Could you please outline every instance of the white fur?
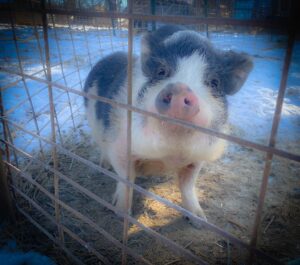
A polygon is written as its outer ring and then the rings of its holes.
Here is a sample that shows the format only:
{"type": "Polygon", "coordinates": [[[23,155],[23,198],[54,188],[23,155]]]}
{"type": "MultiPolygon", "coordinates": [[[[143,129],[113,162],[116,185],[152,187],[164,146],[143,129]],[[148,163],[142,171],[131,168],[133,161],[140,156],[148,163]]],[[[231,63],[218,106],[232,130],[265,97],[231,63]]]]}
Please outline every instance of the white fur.
{"type": "MultiPolygon", "coordinates": [[[[186,180],[181,182],[180,188],[182,193],[184,207],[205,219],[205,216],[199,204],[194,188],[195,177],[199,172],[199,161],[208,160],[214,160],[221,156],[225,147],[225,141],[216,138],[211,144],[211,137],[202,133],[189,130],[180,130],[176,131],[168,130],[168,125],[161,121],[150,117],[146,117],[137,113],[132,113],[132,155],[133,161],[160,161],[163,167],[158,167],[160,174],[171,172],[176,174],[181,178],[178,172],[190,164],[195,164],[197,169],[189,178],[185,176],[186,180]]],[[[211,120],[218,116],[222,108],[221,103],[210,95],[208,88],[204,85],[204,75],[206,67],[205,58],[196,54],[180,59],[178,64],[177,72],[170,78],[148,89],[144,100],[142,104],[138,102],[136,97],[133,98],[133,105],[144,109],[150,111],[156,112],[155,107],[155,100],[158,94],[167,84],[180,82],[191,88],[199,101],[200,107],[199,117],[195,118],[207,117],[207,126],[209,127],[211,120]]],[[[111,164],[118,175],[126,179],[127,165],[126,151],[127,145],[126,141],[127,121],[127,111],[119,108],[114,108],[111,124],[115,125],[109,131],[109,133],[105,132],[101,122],[97,119],[95,111],[96,100],[89,100],[87,108],[87,117],[92,130],[93,137],[100,147],[102,154],[102,160],[106,160],[111,164]]],[[[138,59],[134,65],[133,78],[133,95],[137,95],[139,90],[145,82],[146,78],[141,71],[141,64],[138,59]]],[[[114,201],[119,208],[125,210],[126,208],[126,186],[119,182],[114,197],[114,201]]],[[[127,81],[125,81],[124,87],[114,100],[126,103],[126,87],[127,81]]],[[[96,85],[95,83],[88,93],[96,94],[96,85]]],[[[168,42],[177,36],[173,36],[168,42]]],[[[132,197],[131,191],[128,197],[132,197]]],[[[135,176],[135,172],[132,180],[134,181],[135,176]]],[[[224,126],[223,131],[227,130],[224,126]]]]}
{"type": "MultiPolygon", "coordinates": [[[[147,127],[141,127],[142,116],[139,114],[133,114],[133,155],[147,159],[161,159],[175,156],[181,156],[183,161],[188,160],[192,161],[207,160],[213,160],[217,158],[222,154],[225,144],[223,140],[216,140],[215,144],[209,146],[209,137],[203,133],[197,132],[190,135],[183,134],[182,136],[172,135],[172,131],[165,132],[159,129],[162,122],[152,118],[147,118],[147,127]]],[[[174,76],[166,80],[161,82],[157,85],[148,89],[145,102],[143,106],[146,110],[157,112],[154,108],[155,104],[155,100],[160,91],[170,83],[183,83],[193,90],[199,101],[201,111],[198,115],[205,117],[208,121],[208,127],[213,117],[218,116],[222,108],[219,102],[208,93],[208,89],[204,83],[204,74],[206,66],[205,59],[197,54],[180,59],[178,63],[178,69],[174,76]]]]}

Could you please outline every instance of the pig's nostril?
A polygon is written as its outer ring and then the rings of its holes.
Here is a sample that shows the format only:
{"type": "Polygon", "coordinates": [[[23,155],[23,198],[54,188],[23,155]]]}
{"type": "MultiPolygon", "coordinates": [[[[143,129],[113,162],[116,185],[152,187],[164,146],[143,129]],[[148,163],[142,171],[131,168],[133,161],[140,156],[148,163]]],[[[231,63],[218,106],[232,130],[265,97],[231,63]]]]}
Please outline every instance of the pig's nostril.
{"type": "Polygon", "coordinates": [[[165,104],[170,104],[170,103],[172,99],[172,94],[168,94],[164,96],[163,101],[165,104]]]}
{"type": "Polygon", "coordinates": [[[187,98],[185,98],[184,101],[185,105],[191,106],[192,102],[187,98]]]}

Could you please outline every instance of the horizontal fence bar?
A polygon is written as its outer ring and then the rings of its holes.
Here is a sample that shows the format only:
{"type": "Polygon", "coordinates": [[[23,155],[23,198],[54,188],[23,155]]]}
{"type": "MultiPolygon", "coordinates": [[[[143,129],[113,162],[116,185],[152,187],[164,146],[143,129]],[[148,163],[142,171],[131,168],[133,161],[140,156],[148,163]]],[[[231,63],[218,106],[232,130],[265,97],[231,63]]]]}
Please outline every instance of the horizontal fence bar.
{"type": "Polygon", "coordinates": [[[0,91],[3,91],[12,87],[14,87],[20,82],[22,82],[22,78],[21,78],[17,80],[9,83],[3,86],[4,85],[0,85],[0,91]]]}
{"type": "MultiPolygon", "coordinates": [[[[16,110],[21,106],[28,101],[28,99],[24,99],[16,105],[9,109],[4,112],[5,117],[6,116],[10,114],[16,110]]],[[[43,88],[39,90],[32,94],[31,95],[31,99],[44,91],[47,87],[43,87],[43,88]]],[[[37,111],[38,114],[41,113],[43,113],[49,106],[49,104],[47,104],[43,106],[38,110],[37,111]]],[[[57,100],[64,95],[66,95],[66,92],[64,91],[57,95],[56,96],[54,99],[57,100]]],[[[34,119],[39,117],[38,116],[40,115],[36,115],[36,117],[32,117],[28,120],[25,122],[28,123],[34,119]]],[[[42,128],[39,130],[42,131],[42,128]]],[[[58,112],[57,114],[59,114],[58,112]]]]}
{"type": "MultiPolygon", "coordinates": [[[[26,100],[23,100],[15,106],[4,112],[4,117],[6,117],[14,111],[20,106],[28,101],[28,99],[24,99],[26,100]]],[[[41,128],[40,126],[40,132],[41,132],[46,128],[47,128],[51,121],[49,119],[49,121],[45,123],[41,128]]],[[[39,113],[45,111],[48,106],[48,104],[46,104],[39,110],[36,112],[39,113]]],[[[42,89],[31,95],[31,98],[42,92],[43,90],[47,88],[48,87],[43,87],[42,89]]],[[[65,91],[61,93],[54,98],[55,101],[59,99],[61,96],[66,95],[66,91],[65,91]]],[[[71,115],[70,118],[67,118],[63,121],[61,121],[62,125],[59,127],[62,128],[68,120],[71,120],[71,115]]],[[[66,109],[68,108],[68,106],[64,106],[57,114],[56,112],[57,117],[61,113],[66,109]]],[[[83,103],[81,106],[74,111],[72,111],[72,114],[76,113],[80,110],[82,110],[83,103]]],[[[28,123],[34,119],[34,117],[33,117],[26,121],[26,123],[28,123]]],[[[81,83],[79,82],[76,83],[76,84],[71,87],[75,87],[81,83]]],[[[28,146],[30,145],[32,141],[31,141],[26,145],[28,146]]]]}
{"type": "Polygon", "coordinates": [[[264,259],[272,261],[272,264],[280,264],[278,261],[270,257],[260,250],[255,248],[251,248],[250,245],[213,224],[209,223],[205,221],[201,218],[193,214],[180,206],[173,203],[168,200],[161,197],[151,192],[146,190],[126,179],[120,177],[114,173],[101,167],[86,159],[71,152],[60,145],[52,142],[34,133],[27,130],[15,123],[6,119],[1,118],[16,127],[31,135],[36,137],[52,145],[56,145],[59,150],[63,153],[79,161],[93,169],[110,177],[117,181],[120,181],[131,187],[135,190],[144,195],[162,203],[163,204],[171,208],[176,210],[182,214],[197,222],[205,227],[210,230],[228,239],[233,243],[237,245],[252,251],[259,256],[263,257],[264,259]]]}
{"type": "Polygon", "coordinates": [[[48,220],[50,220],[53,224],[61,226],[62,229],[71,237],[75,240],[77,241],[91,253],[95,255],[98,258],[106,265],[112,264],[106,259],[106,258],[91,246],[90,245],[75,234],[65,226],[63,224],[57,223],[53,216],[52,216],[46,211],[37,203],[31,198],[25,194],[25,193],[15,186],[14,185],[10,185],[17,194],[18,194],[24,199],[34,206],[34,208],[44,215],[48,220]]]}
{"type": "MultiPolygon", "coordinates": [[[[40,127],[40,133],[42,133],[44,129],[46,129],[49,125],[51,122],[49,119],[47,122],[40,127]]],[[[58,116],[66,109],[69,107],[66,105],[58,112],[55,114],[58,116]]],[[[63,127],[66,121],[71,120],[71,116],[64,121],[61,121],[62,125],[61,127],[60,125],[60,130],[63,127]]],[[[30,146],[33,140],[32,138],[26,145],[24,148],[25,149],[29,146],[30,146]]],[[[55,99],[55,100],[57,99],[65,93],[63,91],[63,93],[58,95],[55,99]]],[[[25,122],[28,123],[34,119],[35,118],[30,118],[30,119],[25,122]]],[[[41,109],[45,109],[48,105],[46,105],[41,109]]],[[[79,108],[75,111],[78,111],[82,108],[79,108]]],[[[14,131],[17,132],[21,130],[19,130],[14,131]]],[[[58,124],[58,120],[57,123],[55,124],[58,124]]],[[[61,139],[61,136],[60,137],[61,139]]],[[[61,140],[62,142],[62,139],[61,140]]]]}
{"type": "MultiPolygon", "coordinates": [[[[95,95],[86,94],[82,92],[80,95],[87,98],[93,98],[105,102],[114,106],[118,106],[126,109],[130,111],[134,111],[144,115],[152,116],[152,117],[178,124],[188,128],[192,128],[199,131],[212,135],[216,136],[220,138],[234,142],[242,145],[247,146],[245,143],[238,143],[236,140],[249,142],[246,144],[253,144],[261,147],[248,146],[256,149],[262,151],[266,152],[294,160],[300,162],[300,156],[286,152],[285,151],[276,149],[275,148],[257,144],[252,142],[241,139],[237,137],[232,136],[221,133],[208,129],[197,126],[184,122],[164,116],[157,114],[145,111],[126,104],[120,103],[104,98],[99,97],[95,95]],[[237,138],[234,140],[230,140],[226,138],[230,137],[237,138]],[[281,155],[275,153],[276,150],[279,152],[282,152],[281,155]],[[263,147],[269,149],[267,150],[259,149],[263,147]],[[295,159],[288,157],[289,155],[295,159]]],[[[67,87],[64,88],[58,87],[66,91],[74,93],[79,95],[76,90],[76,93],[71,89],[67,87]]],[[[143,227],[143,230],[147,231],[148,227],[143,227]]],[[[26,77],[26,74],[19,74],[23,77],[26,77]]],[[[127,17],[131,19],[135,15],[127,17]]],[[[178,23],[178,18],[176,15],[176,20],[178,23]]],[[[58,86],[56,85],[51,82],[51,85],[58,86]]],[[[130,186],[130,183],[126,183],[126,184],[130,186]]],[[[44,82],[49,85],[49,82],[44,82]]],[[[119,181],[123,181],[120,178],[119,181]]],[[[154,18],[150,20],[155,20],[154,18]]],[[[38,80],[41,82],[43,81],[38,80]]],[[[186,18],[183,19],[186,20],[186,18]]]]}
{"type": "MultiPolygon", "coordinates": [[[[172,16],[161,16],[138,14],[130,14],[114,12],[105,12],[74,10],[64,10],[51,8],[44,11],[48,14],[54,14],[96,17],[102,17],[117,18],[132,19],[156,21],[181,23],[222,25],[243,26],[261,26],[267,28],[275,28],[286,29],[290,22],[286,19],[266,20],[243,20],[219,18],[204,18],[194,17],[172,16]]],[[[12,73],[21,76],[24,78],[28,78],[57,87],[67,92],[70,92],[84,97],[98,100],[114,106],[116,106],[158,119],[178,124],[187,128],[191,128],[204,133],[218,137],[222,139],[252,148],[265,152],[270,156],[275,155],[295,161],[300,162],[300,155],[293,154],[285,151],[274,148],[275,144],[268,146],[262,145],[233,136],[222,133],[209,129],[200,127],[190,123],[175,119],[162,115],[149,112],[132,106],[94,95],[87,94],[73,89],[38,78],[34,78],[24,73],[12,73]]],[[[137,220],[126,214],[118,213],[127,218],[132,223],[137,225],[144,230],[163,242],[165,241],[159,238],[160,234],[138,222],[137,220]]],[[[256,254],[274,262],[273,264],[279,264],[279,262],[269,257],[252,246],[247,244],[245,247],[256,254]]],[[[49,236],[52,236],[42,227],[39,228],[33,219],[18,207],[18,209],[25,217],[42,231],[48,233],[48,237],[55,242],[60,243],[54,237],[50,238],[49,236]]],[[[86,243],[66,227],[62,226],[65,232],[85,247],[86,243]]],[[[132,187],[136,190],[147,196],[149,196],[142,192],[137,187],[139,187],[129,181],[121,179],[116,175],[113,178],[119,181],[126,182],[127,186],[132,187]]],[[[44,166],[55,174],[60,173],[59,176],[68,182],[72,180],[58,171],[46,165],[41,161],[40,161],[44,166]]],[[[82,192],[86,194],[87,190],[75,182],[72,182],[77,184],[77,188],[80,187],[82,192]]],[[[103,199],[92,193],[88,192],[97,198],[97,202],[104,204],[99,201],[103,199]]],[[[32,136],[45,141],[45,139],[37,134],[32,136]]],[[[54,197],[54,201],[61,205],[63,202],[54,197]]],[[[121,248],[130,253],[123,244],[121,248]]],[[[175,209],[177,205],[170,206],[163,202],[163,203],[172,208],[175,209]]],[[[0,67],[1,71],[7,72],[7,69],[0,67]]],[[[116,208],[106,202],[111,208],[116,210],[116,208]]],[[[50,141],[52,146],[58,145],[50,141]]],[[[28,197],[30,203],[35,202],[28,197]]],[[[177,244],[170,240],[169,244],[177,244]]],[[[10,122],[8,119],[4,118],[2,120],[10,122]]],[[[8,145],[8,141],[2,141],[8,145]]],[[[22,196],[19,189],[17,192],[22,196]]],[[[105,169],[101,169],[102,174],[105,169]]],[[[274,135],[274,140],[275,142],[276,135],[274,135]]],[[[23,172],[19,173],[23,176],[23,172]]],[[[64,245],[60,247],[64,249],[64,245]]],[[[198,264],[206,264],[205,262],[198,264]]],[[[283,98],[284,94],[280,96],[283,98]]],[[[10,145],[11,147],[15,148],[14,146],[10,145]]],[[[12,124],[17,127],[13,122],[12,124]]],[[[82,264],[78,259],[77,261],[82,264]]]]}
{"type": "MultiPolygon", "coordinates": [[[[276,139],[280,122],[282,108],[284,101],[284,97],[287,85],[288,73],[290,66],[292,58],[293,49],[296,35],[295,31],[292,31],[289,35],[282,72],[281,75],[280,85],[277,99],[276,103],[275,112],[273,118],[272,127],[270,135],[269,144],[270,147],[275,147],[276,143],[276,139]]],[[[258,235],[259,230],[261,223],[261,218],[266,195],[267,191],[272,164],[273,154],[268,152],[266,155],[262,181],[260,188],[259,198],[256,212],[255,217],[253,229],[250,242],[250,245],[254,247],[257,245],[258,235]]],[[[252,253],[250,253],[250,262],[252,259],[252,253]]]]}
{"type": "MultiPolygon", "coordinates": [[[[28,101],[28,99],[25,99],[23,100],[16,105],[5,111],[4,114],[6,116],[18,109],[18,108],[28,101]]],[[[31,93],[31,98],[32,98],[41,93],[46,87],[44,87],[34,93],[32,95],[31,93]]]]}
{"type": "MultiPolygon", "coordinates": [[[[71,116],[70,116],[65,119],[65,120],[61,122],[63,124],[60,127],[62,130],[66,124],[67,126],[67,122],[71,120],[72,120],[71,116]]],[[[77,116],[81,115],[77,113],[81,110],[82,110],[83,106],[83,103],[82,105],[77,108],[77,109],[73,111],[73,115],[76,114],[76,116],[77,116]]],[[[25,151],[28,147],[32,142],[35,137],[34,137],[26,144],[27,145],[23,147],[25,151]]],[[[65,142],[72,137],[72,134],[69,135],[64,137],[65,142]]],[[[43,131],[45,126],[44,126],[42,127],[41,128],[41,132],[43,131]]],[[[49,125],[50,122],[49,121],[45,124],[49,125]]],[[[20,129],[18,129],[15,131],[20,131],[20,129]]]]}
{"type": "Polygon", "coordinates": [[[57,203],[63,208],[70,212],[82,221],[88,224],[98,232],[101,234],[108,240],[118,247],[122,249],[125,248],[128,253],[138,260],[146,264],[151,265],[153,265],[148,261],[146,260],[141,256],[137,254],[132,250],[126,246],[125,246],[113,237],[102,228],[98,226],[98,225],[88,218],[62,201],[49,192],[47,190],[34,180],[27,174],[23,172],[19,169],[17,168],[13,165],[5,161],[4,162],[4,163],[17,172],[22,177],[32,184],[34,185],[48,197],[53,201],[57,203]]]}
{"type": "MultiPolygon", "coordinates": [[[[181,120],[169,117],[164,115],[158,114],[141,109],[134,106],[130,106],[124,103],[122,103],[103,97],[87,93],[77,90],[69,88],[63,85],[52,82],[51,84],[56,87],[61,89],[78,95],[89,99],[93,99],[109,104],[114,107],[119,107],[139,113],[148,116],[164,121],[170,122],[188,128],[226,140],[237,144],[258,150],[264,152],[272,153],[275,155],[295,161],[300,162],[300,155],[295,154],[282,150],[272,147],[260,144],[250,141],[234,136],[223,133],[210,129],[195,125],[191,123],[181,120]]],[[[37,77],[35,77],[5,68],[0,65],[0,71],[21,76],[47,84],[49,83],[48,81],[37,77]]]]}
{"type": "Polygon", "coordinates": [[[147,227],[133,218],[129,215],[120,211],[118,208],[102,199],[98,196],[90,191],[60,172],[49,166],[44,163],[38,159],[6,142],[5,142],[8,146],[18,152],[32,160],[44,166],[44,168],[58,175],[62,179],[78,190],[97,202],[109,209],[113,211],[119,216],[123,218],[125,217],[132,223],[136,225],[141,228],[161,242],[163,244],[170,248],[174,253],[178,254],[178,252],[193,262],[197,262],[197,264],[208,264],[200,258],[196,256],[189,251],[185,249],[171,240],[163,236],[152,229],[147,227]]]}
{"type": "MultiPolygon", "coordinates": [[[[19,78],[21,79],[12,82],[4,86],[0,86],[0,90],[4,91],[5,90],[15,86],[20,82],[22,82],[22,78],[19,78]]],[[[45,69],[42,69],[38,71],[31,74],[33,76],[40,74],[45,71],[43,70],[45,69]]],[[[50,67],[53,67],[51,68],[59,66],[59,63],[55,64],[54,64],[50,67]]],[[[56,82],[63,79],[64,78],[60,78],[55,80],[56,82]]],[[[67,62],[69,61],[64,61],[67,62]]]]}
{"type": "Polygon", "coordinates": [[[62,227],[65,233],[66,233],[76,241],[77,241],[86,249],[91,253],[93,254],[106,265],[113,264],[110,262],[101,254],[93,247],[88,243],[83,240],[73,232],[69,229],[63,225],[62,226],[62,227]]]}
{"type": "Polygon", "coordinates": [[[198,24],[221,25],[241,26],[250,27],[257,27],[282,29],[282,30],[286,31],[288,27],[289,23],[289,19],[287,18],[256,19],[248,19],[242,20],[231,18],[204,17],[194,16],[163,15],[153,15],[141,13],[142,14],[134,13],[130,14],[128,13],[105,11],[106,12],[96,11],[92,11],[75,9],[73,10],[68,9],[52,8],[45,8],[44,10],[37,8],[32,9],[13,7],[13,9],[5,7],[1,10],[6,11],[12,10],[15,11],[37,12],[41,13],[46,12],[47,14],[66,15],[70,16],[89,17],[112,18],[129,19],[147,21],[154,21],[174,23],[191,24],[198,24]]]}
{"type": "Polygon", "coordinates": [[[42,232],[51,240],[56,244],[62,249],[63,249],[68,256],[72,258],[73,261],[77,264],[82,265],[86,265],[82,262],[69,251],[60,241],[55,238],[44,228],[38,223],[30,216],[16,204],[16,207],[19,212],[27,218],[29,222],[30,222],[35,226],[42,232]]]}

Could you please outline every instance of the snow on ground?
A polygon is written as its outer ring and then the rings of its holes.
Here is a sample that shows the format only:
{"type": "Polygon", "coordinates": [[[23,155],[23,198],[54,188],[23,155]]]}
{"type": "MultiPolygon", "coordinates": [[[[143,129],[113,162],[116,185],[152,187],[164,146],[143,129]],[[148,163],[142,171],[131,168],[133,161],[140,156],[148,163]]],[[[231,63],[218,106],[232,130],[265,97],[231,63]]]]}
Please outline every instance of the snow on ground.
{"type": "MultiPolygon", "coordinates": [[[[283,64],[286,45],[286,36],[265,34],[257,35],[234,33],[210,33],[210,39],[218,47],[226,50],[231,49],[245,52],[253,56],[254,68],[247,81],[241,91],[235,95],[229,97],[229,119],[233,129],[232,134],[257,142],[267,144],[269,138],[283,64]]],[[[68,28],[64,27],[54,28],[49,28],[49,37],[52,72],[52,81],[80,90],[91,67],[103,56],[118,50],[127,50],[127,30],[117,30],[114,37],[111,30],[105,29],[100,30],[92,27],[73,27],[71,35],[68,28]],[[64,64],[60,65],[60,56],[64,64]],[[54,40],[56,34],[58,41],[54,40]]],[[[27,78],[25,83],[32,100],[32,107],[28,99],[24,83],[20,77],[0,72],[0,78],[4,101],[4,108],[9,119],[23,125],[27,129],[36,132],[36,125],[41,131],[41,136],[50,137],[50,115],[48,103],[48,92],[47,85],[27,78]],[[37,124],[32,120],[33,108],[37,117],[37,124]],[[16,83],[6,88],[10,84],[16,81],[16,83]]],[[[284,143],[289,142],[299,142],[300,128],[300,45],[298,41],[295,46],[288,81],[287,91],[285,97],[278,138],[280,147],[288,150],[289,146],[284,143]]],[[[22,61],[22,66],[26,74],[33,74],[37,77],[45,78],[41,59],[45,59],[43,47],[39,53],[39,46],[44,47],[42,28],[38,29],[40,45],[36,40],[33,29],[28,27],[17,27],[18,47],[22,61]]],[[[54,87],[54,96],[57,116],[61,129],[61,134],[67,133],[73,126],[68,98],[69,96],[76,126],[84,120],[83,98],[71,93],[68,94],[54,87]]],[[[12,33],[10,29],[3,26],[0,29],[0,62],[3,67],[19,71],[18,61],[12,33]]],[[[16,145],[29,151],[39,148],[37,139],[13,128],[13,136],[16,145]]],[[[134,45],[135,53],[139,52],[140,35],[134,38],[134,45]]],[[[88,130],[88,126],[83,126],[84,130],[88,130]]]]}

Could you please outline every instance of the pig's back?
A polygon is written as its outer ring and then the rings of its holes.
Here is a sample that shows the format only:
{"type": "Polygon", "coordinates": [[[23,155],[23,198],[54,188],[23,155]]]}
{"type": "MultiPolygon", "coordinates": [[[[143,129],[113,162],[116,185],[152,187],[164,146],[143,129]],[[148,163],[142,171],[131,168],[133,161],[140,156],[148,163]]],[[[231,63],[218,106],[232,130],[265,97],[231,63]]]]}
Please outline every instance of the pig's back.
{"type": "MultiPolygon", "coordinates": [[[[122,88],[127,76],[127,54],[123,52],[116,52],[112,54],[107,56],[99,61],[93,68],[90,72],[86,80],[84,88],[84,92],[90,92],[95,93],[100,96],[112,99],[116,96],[121,88],[122,88]]],[[[95,104],[95,110],[96,118],[102,121],[106,127],[110,127],[110,119],[109,115],[112,107],[108,104],[98,101],[95,104]]],[[[91,104],[89,102],[94,100],[85,99],[85,105],[91,104]]]]}

